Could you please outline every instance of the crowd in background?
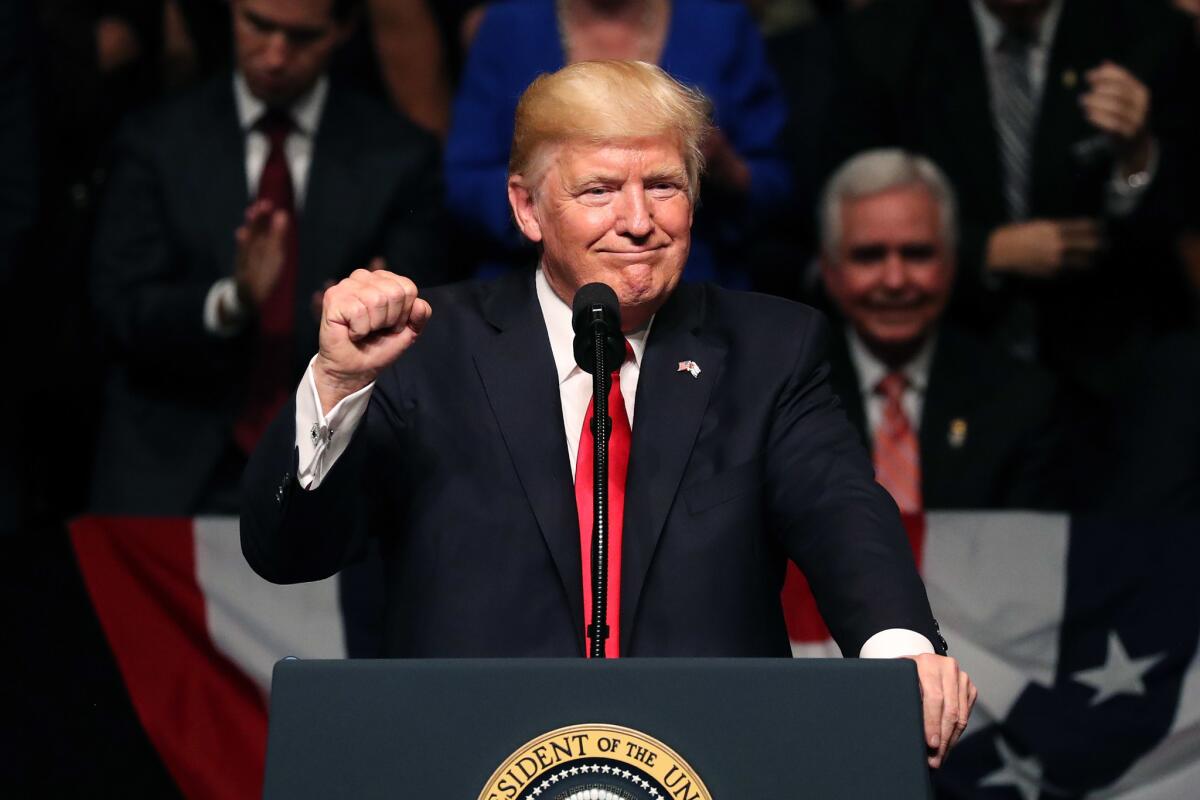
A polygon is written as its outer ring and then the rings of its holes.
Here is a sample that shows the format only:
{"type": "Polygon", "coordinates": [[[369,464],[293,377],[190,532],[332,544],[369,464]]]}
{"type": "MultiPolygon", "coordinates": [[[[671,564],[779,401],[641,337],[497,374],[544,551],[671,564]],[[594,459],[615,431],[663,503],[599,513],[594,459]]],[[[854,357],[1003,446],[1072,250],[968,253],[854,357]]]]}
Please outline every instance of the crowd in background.
{"type": "Polygon", "coordinates": [[[1136,511],[1200,511],[1200,112],[1197,4],[1194,0],[679,0],[308,0],[4,1],[0,9],[0,276],[4,299],[6,457],[0,459],[4,530],[41,530],[81,512],[182,515],[237,512],[237,482],[246,454],[295,386],[315,348],[321,291],[354,269],[381,263],[426,285],[530,268],[537,257],[510,221],[504,181],[516,99],[531,79],[571,61],[614,57],[652,61],[712,99],[714,123],[686,278],[777,294],[816,305],[831,316],[831,379],[901,508],[1040,508],[1136,511]]]}

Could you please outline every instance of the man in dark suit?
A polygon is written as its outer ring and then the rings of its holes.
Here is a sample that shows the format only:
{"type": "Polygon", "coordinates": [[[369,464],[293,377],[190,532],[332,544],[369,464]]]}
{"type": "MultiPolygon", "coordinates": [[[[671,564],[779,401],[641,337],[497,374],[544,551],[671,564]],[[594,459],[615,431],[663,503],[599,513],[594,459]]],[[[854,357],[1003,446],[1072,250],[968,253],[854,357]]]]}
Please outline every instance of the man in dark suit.
{"type": "Polygon", "coordinates": [[[1068,381],[1070,390],[1087,398],[1110,397],[1151,332],[1179,323],[1185,313],[1178,266],[1167,244],[1194,195],[1196,118],[1194,37],[1186,18],[1162,4],[1132,0],[879,0],[849,22],[840,77],[838,123],[831,128],[838,162],[864,148],[895,145],[930,157],[947,172],[962,201],[960,268],[950,316],[1026,359],[1035,357],[1068,381]]]}
{"type": "Polygon", "coordinates": [[[984,344],[961,328],[941,322],[955,273],[956,201],[948,180],[930,160],[898,150],[872,150],[852,158],[830,179],[822,200],[823,245],[822,274],[827,292],[847,323],[831,347],[831,382],[875,458],[877,476],[906,513],[933,508],[1053,507],[1060,502],[1059,479],[1051,465],[1057,438],[1054,434],[1055,389],[1051,376],[984,344]]]}
{"type": "Polygon", "coordinates": [[[245,457],[285,399],[317,343],[314,304],[327,284],[374,259],[431,283],[441,275],[435,224],[439,200],[436,147],[429,137],[373,100],[325,78],[325,65],[354,22],[354,4],[348,0],[237,0],[232,5],[236,71],[129,121],[118,138],[116,159],[98,227],[92,281],[93,301],[115,361],[108,377],[92,490],[91,509],[104,512],[176,514],[238,510],[237,488],[245,457]]]}
{"type": "Polygon", "coordinates": [[[812,310],[783,301],[679,282],[688,251],[708,103],[653,66],[636,62],[581,62],[534,81],[519,103],[507,191],[518,226],[543,252],[538,271],[419,293],[412,281],[389,272],[358,271],[325,294],[319,352],[296,392],[295,404],[277,418],[247,467],[241,543],[249,563],[270,581],[289,582],[324,578],[355,557],[369,536],[379,536],[388,572],[388,651],[395,656],[582,656],[586,633],[610,655],[789,655],[779,596],[788,556],[806,570],[833,634],[847,655],[913,656],[921,674],[932,763],[938,763],[965,723],[975,688],[944,652],[892,502],[871,478],[870,466],[826,383],[823,326],[812,310]],[[570,301],[582,285],[600,280],[618,297],[628,353],[606,402],[612,423],[609,487],[612,533],[607,618],[587,620],[591,526],[590,377],[574,363],[570,301]]]}

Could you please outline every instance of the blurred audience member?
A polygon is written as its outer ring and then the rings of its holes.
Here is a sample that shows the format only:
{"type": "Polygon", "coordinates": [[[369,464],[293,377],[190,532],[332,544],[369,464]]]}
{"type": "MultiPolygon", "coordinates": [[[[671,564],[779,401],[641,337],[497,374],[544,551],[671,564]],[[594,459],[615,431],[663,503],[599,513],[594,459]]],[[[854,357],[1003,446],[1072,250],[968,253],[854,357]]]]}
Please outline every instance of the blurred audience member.
{"type": "MultiPolygon", "coordinates": [[[[11,276],[10,296],[35,296],[54,286],[57,323],[39,336],[39,348],[16,353],[14,358],[28,360],[17,369],[27,374],[42,372],[46,362],[71,366],[51,372],[21,393],[19,413],[10,417],[26,421],[15,434],[21,448],[20,469],[30,488],[26,496],[31,523],[38,527],[80,508],[84,502],[100,379],[93,348],[94,330],[88,310],[86,271],[94,218],[95,200],[105,177],[103,168],[114,127],[125,112],[150,100],[159,90],[160,68],[158,28],[162,20],[162,0],[42,0],[25,3],[34,30],[5,27],[5,34],[24,36],[34,61],[34,115],[37,127],[38,219],[23,268],[11,276]],[[63,461],[63,452],[78,453],[78,458],[63,461]],[[70,411],[63,409],[64,398],[72,398],[70,411]]],[[[41,311],[18,303],[8,321],[18,330],[42,325],[41,311]]]]}
{"type": "MultiPolygon", "coordinates": [[[[28,270],[27,252],[38,209],[37,139],[35,131],[32,55],[30,46],[34,27],[26,0],[0,0],[0,289],[5,297],[16,297],[12,290],[19,275],[28,270]]],[[[0,455],[0,536],[23,529],[26,514],[26,478],[28,466],[21,448],[23,432],[18,430],[5,437],[0,455]]],[[[22,392],[9,390],[0,399],[0,415],[9,420],[23,419],[19,402],[22,392]]],[[[0,334],[5,342],[16,342],[23,332],[13,313],[6,313],[0,325],[0,334]]],[[[10,312],[21,304],[10,303],[10,312]]]]}
{"type": "Polygon", "coordinates": [[[430,137],[383,106],[324,75],[332,51],[347,37],[357,12],[353,0],[232,0],[235,69],[177,99],[131,118],[118,136],[115,161],[98,224],[91,286],[96,313],[116,361],[108,377],[92,489],[92,509],[107,512],[169,514],[236,511],[241,464],[272,416],[285,403],[316,344],[315,308],[325,285],[377,257],[425,285],[440,278],[435,214],[439,204],[436,145],[430,137]]]}
{"type": "Polygon", "coordinates": [[[1197,32],[1200,33],[1200,0],[1172,0],[1173,4],[1180,10],[1192,16],[1196,19],[1196,23],[1197,32]]]}
{"type": "Polygon", "coordinates": [[[1111,462],[1117,468],[1104,499],[1105,508],[1142,516],[1200,514],[1200,334],[1193,332],[1167,338],[1150,354],[1137,381],[1131,383],[1114,420],[1114,429],[1117,434],[1117,451],[1111,462]]]}
{"type": "Polygon", "coordinates": [[[684,83],[697,86],[714,102],[717,130],[706,144],[707,171],[686,276],[693,280],[715,279],[729,285],[744,286],[750,281],[740,248],[757,217],[784,200],[790,188],[786,165],[777,154],[776,141],[785,119],[785,105],[765,60],[762,39],[743,4],[714,0],[513,0],[490,4],[482,14],[455,103],[446,156],[447,200],[452,212],[480,245],[483,274],[531,261],[534,256],[513,225],[504,188],[516,102],[523,88],[540,73],[556,71],[566,63],[600,59],[633,59],[656,63],[684,83]]]}
{"type": "Polygon", "coordinates": [[[34,122],[33,72],[30,45],[32,22],[27,6],[22,0],[3,0],[0,4],[0,288],[6,290],[24,262],[25,249],[36,219],[38,198],[37,173],[37,140],[34,122]]]}
{"type": "Polygon", "coordinates": [[[1061,501],[1052,484],[1054,386],[1050,376],[988,347],[942,318],[955,274],[956,203],[949,181],[931,161],[899,150],[877,150],[858,155],[833,174],[822,199],[823,258],[822,274],[828,293],[847,322],[843,335],[834,334],[831,349],[832,383],[872,452],[878,481],[892,493],[903,513],[917,513],[927,508],[1053,507],[1061,501]]]}
{"type": "Polygon", "coordinates": [[[367,0],[369,26],[384,85],[394,106],[418,124],[442,137],[446,135],[449,125],[450,90],[446,74],[442,40],[434,18],[425,0],[367,0]]]}
{"type": "Polygon", "coordinates": [[[1111,397],[1150,336],[1185,319],[1180,270],[1170,244],[1183,213],[1195,201],[1196,47],[1189,20],[1162,2],[1118,0],[877,0],[850,22],[842,109],[833,135],[841,151],[892,144],[931,156],[948,172],[962,199],[961,266],[953,313],[1023,358],[1037,357],[1063,375],[1085,398],[1111,397]]]}

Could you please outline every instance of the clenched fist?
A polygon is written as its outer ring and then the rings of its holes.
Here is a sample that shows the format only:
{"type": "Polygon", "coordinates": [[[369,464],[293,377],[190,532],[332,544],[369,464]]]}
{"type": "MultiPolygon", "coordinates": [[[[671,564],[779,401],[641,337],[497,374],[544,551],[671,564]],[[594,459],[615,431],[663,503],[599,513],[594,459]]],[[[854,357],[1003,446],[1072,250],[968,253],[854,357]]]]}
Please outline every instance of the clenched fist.
{"type": "Polygon", "coordinates": [[[374,381],[379,373],[409,348],[418,337],[433,312],[429,304],[418,296],[418,289],[411,280],[384,270],[382,260],[376,259],[369,270],[361,268],[325,292],[319,330],[319,353],[313,365],[314,376],[324,413],[328,413],[340,400],[374,381]]]}

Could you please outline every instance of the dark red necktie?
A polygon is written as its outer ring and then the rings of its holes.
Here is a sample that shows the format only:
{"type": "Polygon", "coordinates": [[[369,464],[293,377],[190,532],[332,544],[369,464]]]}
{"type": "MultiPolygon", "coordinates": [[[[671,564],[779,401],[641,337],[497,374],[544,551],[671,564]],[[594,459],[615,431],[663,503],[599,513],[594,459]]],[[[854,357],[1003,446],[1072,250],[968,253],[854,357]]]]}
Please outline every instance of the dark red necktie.
{"type": "Polygon", "coordinates": [[[245,453],[252,451],[268,425],[286,401],[289,392],[290,368],[293,355],[294,307],[298,246],[293,183],[285,151],[285,141],[295,126],[286,111],[269,110],[254,127],[269,139],[269,152],[259,180],[257,199],[270,201],[274,209],[286,211],[288,218],[284,263],[278,281],[258,311],[258,335],[246,399],[234,429],[235,441],[245,453]]]}
{"type": "MultiPolygon", "coordinates": [[[[613,371],[608,401],[608,413],[612,421],[609,443],[608,504],[609,553],[608,562],[608,591],[606,617],[609,633],[605,646],[605,657],[614,658],[619,656],[620,626],[620,598],[623,525],[626,477],[630,451],[631,429],[620,385],[620,369],[613,371]]],[[[591,582],[591,557],[592,549],[594,464],[592,422],[594,407],[594,397],[585,416],[578,447],[575,482],[575,492],[580,531],[584,618],[585,631],[591,620],[592,589],[591,582]]],[[[626,361],[633,358],[632,349],[626,341],[626,361]]],[[[590,654],[590,642],[585,650],[590,654]]]]}

